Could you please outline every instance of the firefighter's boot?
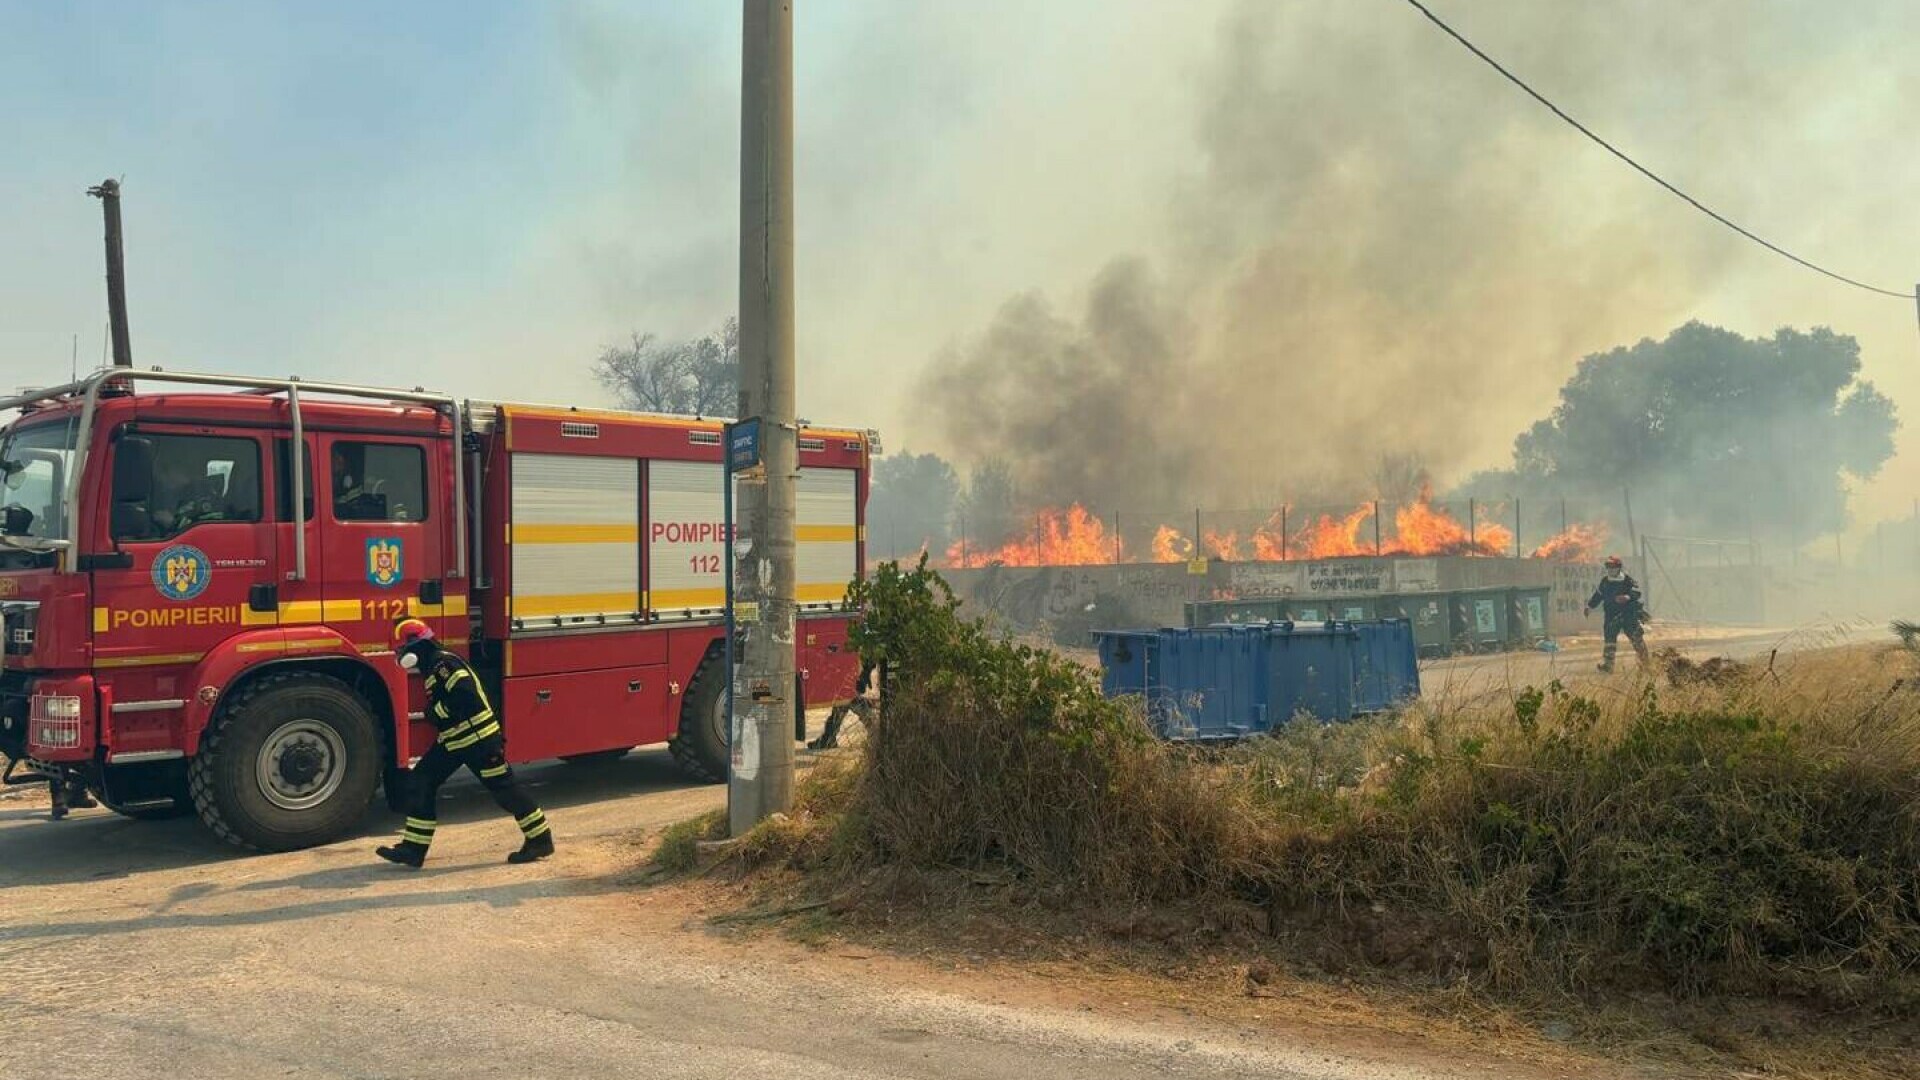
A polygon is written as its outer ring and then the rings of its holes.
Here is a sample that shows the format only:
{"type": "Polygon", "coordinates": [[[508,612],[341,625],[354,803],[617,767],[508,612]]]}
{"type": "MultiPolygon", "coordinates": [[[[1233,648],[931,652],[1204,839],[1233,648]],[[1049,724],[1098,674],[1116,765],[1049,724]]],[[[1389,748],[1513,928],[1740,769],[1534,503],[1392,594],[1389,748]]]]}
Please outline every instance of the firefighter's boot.
{"type": "Polygon", "coordinates": [[[506,860],[509,864],[526,864],[546,858],[554,854],[556,848],[550,831],[525,840],[521,849],[509,854],[506,860]]]}
{"type": "Polygon", "coordinates": [[[1613,643],[1607,643],[1603,648],[1603,656],[1601,661],[1597,666],[1598,671],[1604,673],[1611,673],[1614,668],[1617,646],[1613,643]]]}
{"type": "Polygon", "coordinates": [[[405,821],[400,844],[377,847],[376,854],[389,862],[417,869],[422,866],[429,849],[437,824],[436,820],[408,817],[405,821]]]}
{"type": "Polygon", "coordinates": [[[541,809],[536,806],[532,811],[516,819],[516,823],[522,831],[525,838],[522,848],[509,854],[506,861],[511,864],[522,864],[529,863],[551,856],[555,850],[550,825],[541,809]]]}
{"type": "Polygon", "coordinates": [[[76,779],[68,781],[65,802],[70,809],[86,809],[95,808],[100,804],[90,795],[84,782],[76,779]]]}
{"type": "Polygon", "coordinates": [[[1650,657],[1649,650],[1643,639],[1637,638],[1633,640],[1633,646],[1640,665],[1645,668],[1650,662],[1650,657]]]}

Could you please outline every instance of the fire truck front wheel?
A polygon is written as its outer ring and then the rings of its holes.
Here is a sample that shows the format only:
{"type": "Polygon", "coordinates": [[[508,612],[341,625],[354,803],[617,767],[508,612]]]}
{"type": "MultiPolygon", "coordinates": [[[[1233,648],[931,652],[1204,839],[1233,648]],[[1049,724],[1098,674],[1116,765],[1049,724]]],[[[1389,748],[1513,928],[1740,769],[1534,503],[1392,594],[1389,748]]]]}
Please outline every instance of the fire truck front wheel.
{"type": "Polygon", "coordinates": [[[229,843],[257,850],[286,851],[317,845],[340,837],[358,822],[372,799],[381,774],[379,741],[371,708],[347,685],[326,675],[304,672],[266,675],[234,693],[209,724],[189,772],[195,806],[206,825],[229,843]]]}

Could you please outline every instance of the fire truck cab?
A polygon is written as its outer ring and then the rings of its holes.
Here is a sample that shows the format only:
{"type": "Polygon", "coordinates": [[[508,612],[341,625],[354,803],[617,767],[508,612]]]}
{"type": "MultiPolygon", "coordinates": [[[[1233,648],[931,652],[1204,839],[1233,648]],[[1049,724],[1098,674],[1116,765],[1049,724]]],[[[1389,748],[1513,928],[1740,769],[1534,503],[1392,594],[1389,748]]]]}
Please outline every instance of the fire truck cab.
{"type": "MultiPolygon", "coordinates": [[[[418,686],[392,661],[391,624],[405,616],[429,620],[442,641],[474,662],[503,720],[512,761],[596,759],[664,740],[683,769],[710,782],[726,778],[722,423],[711,419],[469,401],[427,392],[223,375],[109,369],[69,385],[0,400],[19,415],[0,435],[1,746],[10,783],[81,779],[107,807],[136,818],[195,813],[224,840],[258,850],[286,850],[335,840],[359,823],[379,786],[397,803],[406,766],[433,744],[418,686]]],[[[813,706],[851,699],[859,663],[847,645],[846,587],[864,572],[864,515],[873,432],[802,427],[799,438],[797,700],[813,706]]]]}

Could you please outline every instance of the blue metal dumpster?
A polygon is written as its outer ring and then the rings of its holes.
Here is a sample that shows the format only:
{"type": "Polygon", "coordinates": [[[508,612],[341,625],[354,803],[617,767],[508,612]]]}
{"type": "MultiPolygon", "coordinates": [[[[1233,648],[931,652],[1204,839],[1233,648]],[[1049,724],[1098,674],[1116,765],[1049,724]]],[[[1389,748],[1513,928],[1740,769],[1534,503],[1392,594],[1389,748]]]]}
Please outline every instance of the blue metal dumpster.
{"type": "Polygon", "coordinates": [[[1354,698],[1353,708],[1356,714],[1382,712],[1401,706],[1419,696],[1418,649],[1413,625],[1406,619],[1388,619],[1352,625],[1359,638],[1355,649],[1354,698]]]}
{"type": "Polygon", "coordinates": [[[1096,631],[1103,670],[1102,690],[1110,696],[1142,695],[1153,727],[1164,738],[1187,740],[1235,739],[1264,732],[1303,713],[1330,722],[1394,708],[1419,695],[1418,672],[1412,628],[1404,619],[1357,623],[1272,623],[1155,630],[1096,631]]]}

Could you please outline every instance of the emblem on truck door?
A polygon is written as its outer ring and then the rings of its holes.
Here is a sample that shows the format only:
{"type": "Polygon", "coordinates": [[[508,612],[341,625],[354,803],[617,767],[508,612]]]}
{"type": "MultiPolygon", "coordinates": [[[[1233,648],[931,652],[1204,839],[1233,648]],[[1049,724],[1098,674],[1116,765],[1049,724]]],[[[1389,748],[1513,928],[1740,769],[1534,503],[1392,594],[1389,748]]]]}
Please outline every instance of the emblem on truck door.
{"type": "Polygon", "coordinates": [[[403,576],[403,553],[402,542],[396,538],[374,538],[366,541],[368,581],[376,587],[387,588],[399,582],[403,576]]]}
{"type": "Polygon", "coordinates": [[[211,564],[204,552],[190,545],[174,545],[161,551],[154,560],[152,574],[156,589],[165,598],[175,601],[188,601],[200,596],[210,582],[211,564]]]}

